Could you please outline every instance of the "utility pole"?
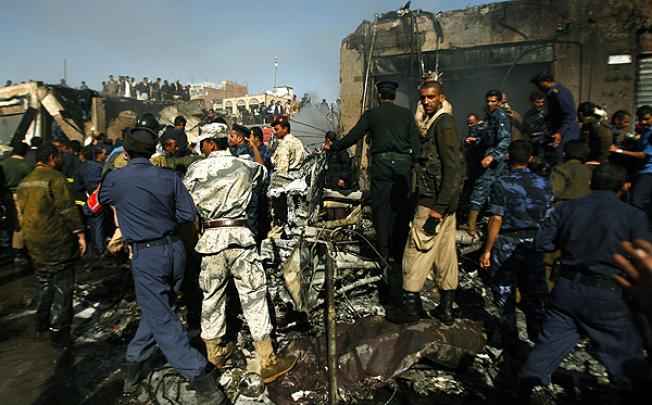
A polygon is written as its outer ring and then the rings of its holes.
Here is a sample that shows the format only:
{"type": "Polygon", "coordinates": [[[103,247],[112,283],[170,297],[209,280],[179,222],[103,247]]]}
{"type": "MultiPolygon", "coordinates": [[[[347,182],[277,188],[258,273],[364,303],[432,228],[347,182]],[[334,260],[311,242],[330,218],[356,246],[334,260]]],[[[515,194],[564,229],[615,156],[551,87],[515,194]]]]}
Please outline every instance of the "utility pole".
{"type": "Polygon", "coordinates": [[[278,65],[279,67],[278,60],[278,55],[277,57],[276,55],[274,64],[275,72],[274,85],[274,89],[277,88],[278,82],[278,65]]]}
{"type": "Polygon", "coordinates": [[[63,75],[64,83],[67,84],[67,59],[64,58],[63,69],[63,75]]]}

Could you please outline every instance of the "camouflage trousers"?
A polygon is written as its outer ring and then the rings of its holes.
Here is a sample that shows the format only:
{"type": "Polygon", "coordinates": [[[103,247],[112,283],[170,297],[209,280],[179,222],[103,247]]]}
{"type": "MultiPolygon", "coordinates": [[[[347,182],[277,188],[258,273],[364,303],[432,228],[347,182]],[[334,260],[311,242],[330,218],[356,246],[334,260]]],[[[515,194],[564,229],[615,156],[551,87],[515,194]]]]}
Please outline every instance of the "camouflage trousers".
{"type": "Polygon", "coordinates": [[[526,317],[527,338],[536,343],[544,315],[544,307],[548,294],[545,278],[545,271],[543,254],[536,252],[532,239],[522,239],[506,237],[499,234],[491,254],[493,283],[492,290],[496,307],[501,318],[501,325],[503,337],[510,341],[515,341],[519,338],[516,321],[516,289],[520,290],[521,296],[520,306],[526,317]]]}
{"type": "Polygon", "coordinates": [[[473,186],[473,190],[471,193],[469,204],[469,210],[474,211],[480,211],[488,199],[492,186],[497,178],[503,175],[507,171],[505,162],[501,162],[485,169],[482,173],[476,180],[473,186]]]}
{"type": "Polygon", "coordinates": [[[437,228],[437,234],[428,236],[423,230],[423,226],[428,218],[430,209],[419,205],[412,222],[409,236],[406,244],[402,262],[403,274],[403,290],[411,292],[420,292],[428,275],[434,270],[436,287],[442,290],[455,290],[458,286],[458,266],[456,246],[456,218],[454,213],[445,216],[437,228]]]}
{"type": "Polygon", "coordinates": [[[199,285],[203,292],[201,323],[201,336],[203,340],[209,340],[221,338],[226,334],[226,294],[229,277],[233,277],[238,292],[243,314],[255,341],[261,341],[269,338],[272,330],[271,320],[266,298],[267,293],[266,276],[255,246],[245,248],[229,248],[213,255],[207,255],[202,257],[199,285]]]}

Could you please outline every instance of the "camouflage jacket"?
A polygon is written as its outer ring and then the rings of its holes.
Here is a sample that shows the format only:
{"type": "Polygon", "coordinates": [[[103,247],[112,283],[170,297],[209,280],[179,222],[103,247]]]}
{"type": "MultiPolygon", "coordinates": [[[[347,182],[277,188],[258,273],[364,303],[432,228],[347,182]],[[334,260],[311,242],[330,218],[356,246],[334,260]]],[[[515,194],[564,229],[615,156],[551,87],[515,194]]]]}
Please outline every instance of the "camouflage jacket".
{"type": "Polygon", "coordinates": [[[34,262],[43,265],[58,265],[72,260],[78,257],[79,253],[77,239],[74,233],[80,232],[84,229],[79,211],[75,204],[66,180],[63,174],[43,164],[38,164],[35,170],[19,183],[17,190],[18,207],[22,215],[21,225],[27,249],[34,262]]]}
{"type": "Polygon", "coordinates": [[[494,111],[486,115],[485,121],[488,122],[487,136],[482,142],[486,149],[485,152],[485,156],[492,156],[497,163],[501,162],[505,160],[505,155],[512,139],[512,124],[510,118],[502,108],[499,108],[494,111]]]}
{"type": "Polygon", "coordinates": [[[301,141],[291,134],[287,134],[284,138],[280,140],[278,145],[272,156],[273,171],[284,174],[293,171],[298,170],[303,162],[304,158],[304,147],[301,141]]]}
{"type": "MultiPolygon", "coordinates": [[[[234,156],[228,151],[217,151],[212,153],[205,159],[196,162],[190,165],[183,181],[197,207],[201,220],[230,219],[247,218],[247,209],[257,185],[266,179],[266,169],[261,165],[234,156]]],[[[195,249],[199,254],[216,254],[231,246],[247,247],[256,245],[252,232],[246,227],[226,227],[205,229],[195,249]]]]}
{"type": "Polygon", "coordinates": [[[553,200],[552,189],[547,179],[532,173],[528,168],[522,169],[513,169],[507,174],[498,178],[492,187],[487,212],[491,215],[497,215],[503,217],[500,233],[506,235],[513,231],[536,230],[543,221],[547,212],[550,208],[553,200]]]}

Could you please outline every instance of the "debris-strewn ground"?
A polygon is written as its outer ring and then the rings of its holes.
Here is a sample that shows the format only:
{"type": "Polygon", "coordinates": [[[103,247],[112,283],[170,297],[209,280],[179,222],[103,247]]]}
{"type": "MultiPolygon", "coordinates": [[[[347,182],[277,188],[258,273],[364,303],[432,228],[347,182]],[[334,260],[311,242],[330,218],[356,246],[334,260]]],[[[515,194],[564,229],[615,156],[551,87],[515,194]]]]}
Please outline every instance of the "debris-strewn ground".
{"type": "MultiPolygon", "coordinates": [[[[74,344],[63,353],[52,351],[47,336],[35,337],[33,333],[35,284],[33,275],[30,271],[5,265],[0,271],[0,396],[15,404],[40,403],[151,404],[192,403],[194,394],[187,390],[187,384],[167,364],[159,352],[146,364],[150,373],[138,392],[130,396],[122,396],[119,366],[139,320],[139,310],[134,300],[133,287],[128,267],[111,259],[87,259],[80,264],[76,274],[74,344]]],[[[518,355],[507,357],[491,342],[491,329],[495,313],[484,277],[469,266],[461,272],[462,281],[457,299],[459,316],[485,324],[490,343],[463,368],[452,370],[424,360],[392,380],[380,384],[358,403],[375,404],[437,403],[444,404],[483,403],[502,403],[511,396],[516,385],[514,374],[527,352],[526,342],[518,355]]],[[[607,384],[606,370],[594,359],[585,340],[573,351],[553,378],[554,384],[536,391],[534,403],[546,404],[583,402],[610,403],[616,401],[614,392],[607,384]]],[[[232,402],[236,404],[271,404],[269,392],[255,373],[256,361],[248,330],[245,325],[237,334],[239,352],[230,361],[220,380],[232,402]]],[[[378,302],[378,295],[374,286],[367,286],[348,293],[337,302],[338,323],[344,325],[366,316],[383,315],[385,310],[378,302]]],[[[279,349],[298,338],[317,337],[323,333],[322,316],[320,310],[309,319],[298,317],[286,319],[275,332],[279,349]]],[[[438,298],[432,293],[432,286],[427,286],[423,294],[425,311],[433,309],[438,298]]],[[[324,398],[310,392],[293,392],[289,401],[306,403],[306,398],[324,398]]],[[[197,330],[189,330],[195,347],[202,347],[197,330]]],[[[180,304],[176,309],[185,323],[185,308],[180,304]]]]}

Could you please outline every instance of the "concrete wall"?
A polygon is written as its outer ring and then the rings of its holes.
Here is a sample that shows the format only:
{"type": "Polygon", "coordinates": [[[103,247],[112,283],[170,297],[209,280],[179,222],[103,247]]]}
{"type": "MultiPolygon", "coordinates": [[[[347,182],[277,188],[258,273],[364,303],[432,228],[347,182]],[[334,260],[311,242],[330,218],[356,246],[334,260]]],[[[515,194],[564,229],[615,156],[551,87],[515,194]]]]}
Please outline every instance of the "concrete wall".
{"type": "MultiPolygon", "coordinates": [[[[634,110],[635,106],[638,57],[652,51],[652,42],[644,31],[652,28],[652,0],[523,0],[489,4],[435,15],[426,11],[416,14],[415,42],[410,39],[410,16],[400,16],[390,12],[380,17],[377,30],[374,59],[395,55],[408,55],[414,42],[424,55],[432,55],[438,50],[442,58],[471,49],[481,49],[522,44],[534,47],[538,44],[550,44],[552,58],[548,61],[540,60],[550,65],[558,81],[570,88],[577,103],[590,100],[601,105],[611,112],[621,109],[634,110]],[[608,64],[609,55],[631,55],[632,63],[614,65],[608,64]],[[437,34],[436,21],[440,24],[441,30],[437,34]]],[[[372,38],[373,24],[365,20],[355,32],[343,40],[340,53],[340,76],[342,108],[341,126],[345,133],[356,123],[362,110],[362,98],[366,61],[372,38]]],[[[529,77],[510,77],[508,82],[521,81],[530,91],[535,89],[528,83],[529,77]]],[[[477,81],[482,90],[500,86],[501,82],[477,81]]],[[[431,56],[427,60],[426,70],[436,70],[431,56]]],[[[405,90],[416,98],[416,86],[405,90]]],[[[527,105],[512,105],[515,109],[523,111],[527,105]]],[[[532,62],[526,56],[519,63],[532,62]]],[[[446,86],[446,69],[442,80],[446,86]]],[[[457,110],[456,115],[470,112],[457,110]]],[[[368,95],[374,97],[373,87],[368,95]]],[[[484,66],[476,66],[480,72],[484,66]]]]}

